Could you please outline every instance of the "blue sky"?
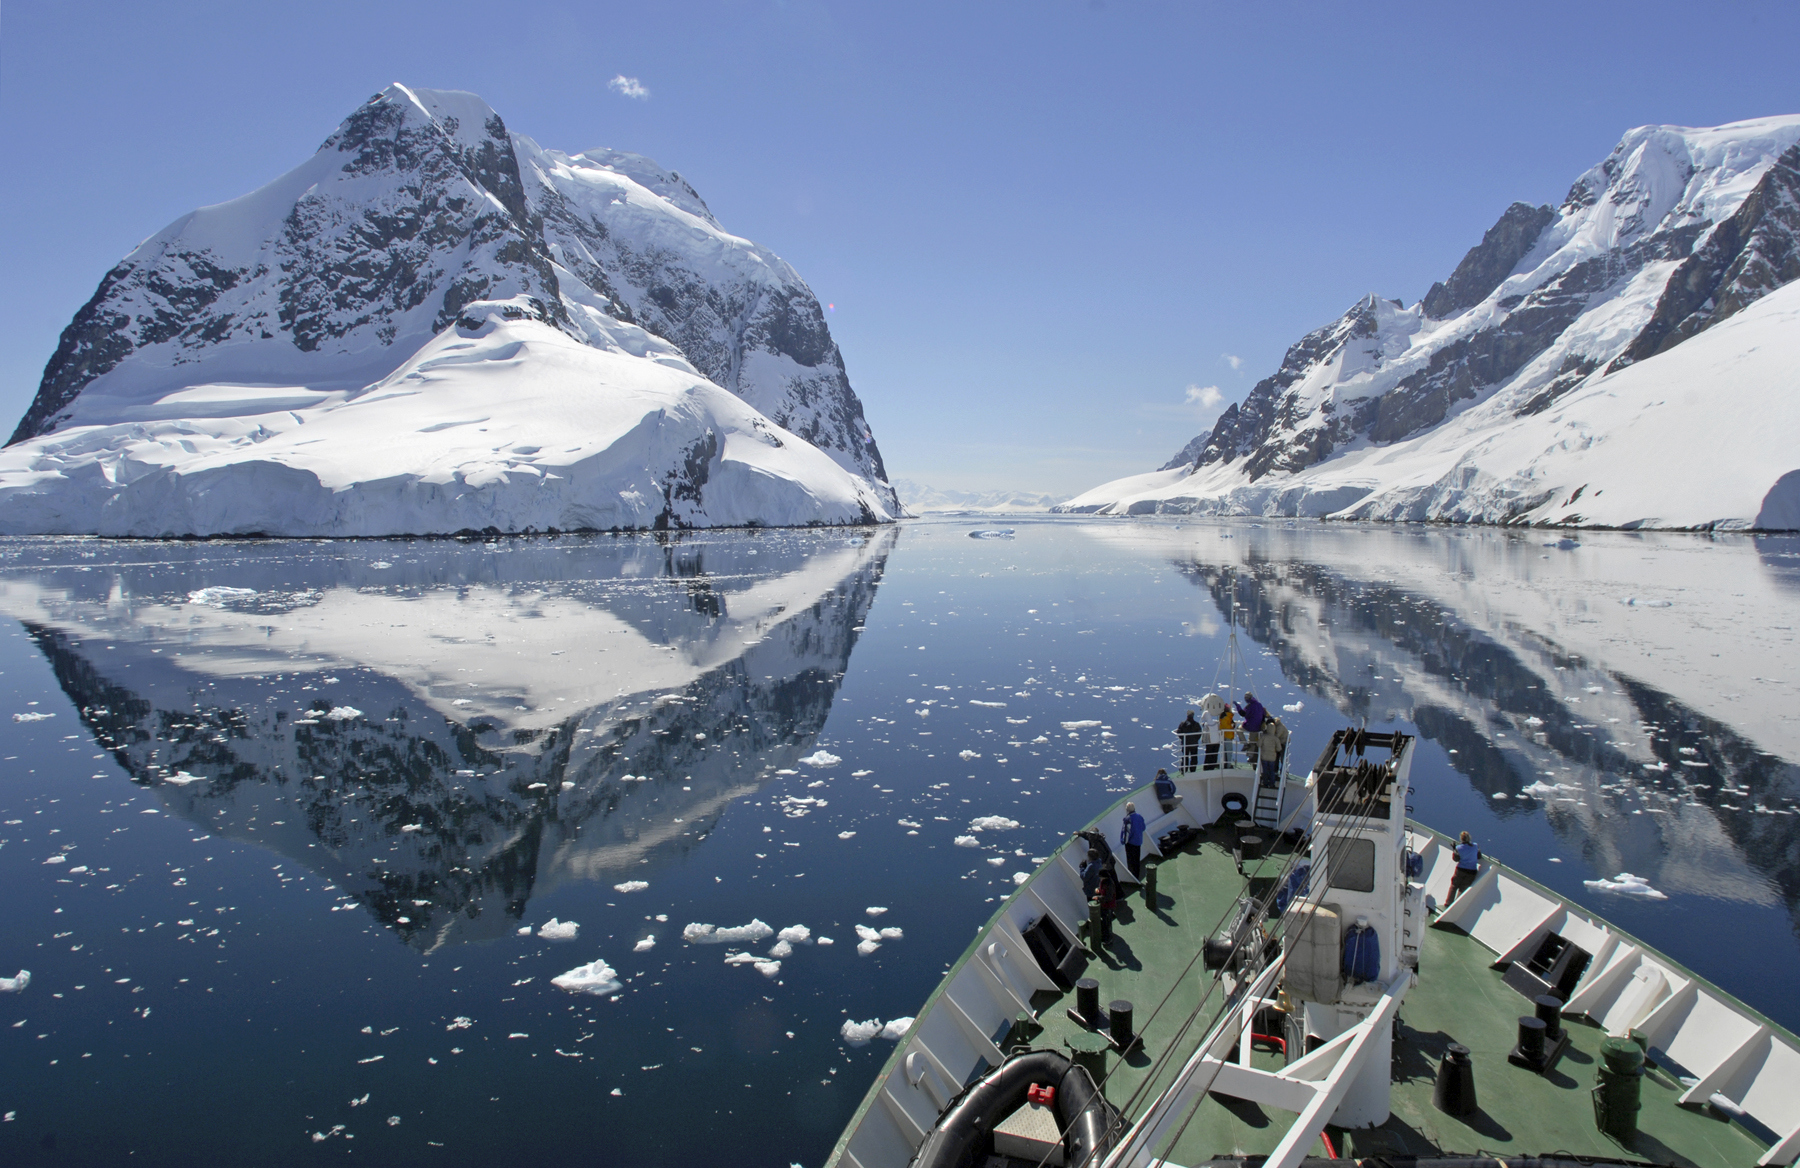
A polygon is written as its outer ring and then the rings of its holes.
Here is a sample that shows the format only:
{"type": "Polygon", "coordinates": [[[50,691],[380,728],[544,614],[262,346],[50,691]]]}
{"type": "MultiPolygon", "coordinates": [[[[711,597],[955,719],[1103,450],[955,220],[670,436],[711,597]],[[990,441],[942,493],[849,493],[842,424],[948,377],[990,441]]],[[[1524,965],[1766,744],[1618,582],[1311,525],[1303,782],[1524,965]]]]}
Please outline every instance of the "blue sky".
{"type": "Polygon", "coordinates": [[[28,404],[61,330],[118,258],[184,211],[244,194],[304,160],[358,103],[391,81],[481,93],[515,131],[565,151],[604,145],[644,153],[687,176],[726,226],[783,254],[833,308],[830,321],[893,475],[945,487],[1072,492],[1161,463],[1279,361],[1285,347],[1371,291],[1412,302],[1449,270],[1511,201],[1553,202],[1632,125],[1708,125],[1800,109],[1800,4],[1175,4],[1041,0],[1029,3],[553,3],[78,4],[22,0],[0,10],[0,149],[0,412],[8,429],[28,404]],[[648,95],[627,97],[607,82],[635,77],[648,95]]]}

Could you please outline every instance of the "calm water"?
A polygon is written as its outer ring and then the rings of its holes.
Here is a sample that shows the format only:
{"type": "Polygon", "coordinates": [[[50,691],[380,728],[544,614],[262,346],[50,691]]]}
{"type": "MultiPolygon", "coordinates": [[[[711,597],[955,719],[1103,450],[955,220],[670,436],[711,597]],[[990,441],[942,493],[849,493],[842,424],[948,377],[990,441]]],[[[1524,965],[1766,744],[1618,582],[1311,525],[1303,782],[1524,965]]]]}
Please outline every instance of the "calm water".
{"type": "Polygon", "coordinates": [[[26,990],[0,995],[0,1159],[8,1163],[464,1163],[501,1158],[613,1164],[820,1164],[890,1046],[846,1042],[843,1024],[910,1016],[1021,872],[1128,786],[1149,778],[1186,704],[1215,685],[1234,595],[1249,682],[1293,724],[1300,759],[1347,719],[1418,727],[1415,816],[1444,830],[1471,829],[1489,852],[1591,906],[1786,1024],[1800,1029],[1800,766],[1800,541],[1593,534],[1561,548],[1540,533],[1146,522],[934,520],[882,531],[721,533],[672,538],[178,545],[41,540],[0,542],[0,880],[0,974],[31,970],[26,990]],[[603,995],[560,989],[551,979],[599,960],[619,987],[603,995]],[[1627,870],[1648,879],[1666,901],[1589,890],[1583,882],[1627,870]],[[755,923],[798,934],[693,943],[688,934],[755,923]],[[550,920],[578,925],[572,940],[539,935],[550,920]]]}

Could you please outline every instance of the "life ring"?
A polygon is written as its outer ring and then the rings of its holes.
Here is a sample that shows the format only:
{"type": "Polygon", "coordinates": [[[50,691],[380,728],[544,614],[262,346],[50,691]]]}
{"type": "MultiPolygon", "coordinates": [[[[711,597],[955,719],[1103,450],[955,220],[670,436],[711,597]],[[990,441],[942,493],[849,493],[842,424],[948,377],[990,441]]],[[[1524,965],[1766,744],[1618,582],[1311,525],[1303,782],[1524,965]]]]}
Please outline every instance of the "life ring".
{"type": "Polygon", "coordinates": [[[1024,1105],[1032,1086],[1056,1088],[1054,1105],[1063,1137],[1066,1165],[1073,1167],[1095,1164],[1112,1148],[1119,1128],[1118,1114],[1102,1096],[1086,1070],[1055,1051],[1037,1050],[1017,1053],[952,1099],[911,1160],[911,1168],[974,1168],[993,1152],[993,1128],[1024,1105]]]}

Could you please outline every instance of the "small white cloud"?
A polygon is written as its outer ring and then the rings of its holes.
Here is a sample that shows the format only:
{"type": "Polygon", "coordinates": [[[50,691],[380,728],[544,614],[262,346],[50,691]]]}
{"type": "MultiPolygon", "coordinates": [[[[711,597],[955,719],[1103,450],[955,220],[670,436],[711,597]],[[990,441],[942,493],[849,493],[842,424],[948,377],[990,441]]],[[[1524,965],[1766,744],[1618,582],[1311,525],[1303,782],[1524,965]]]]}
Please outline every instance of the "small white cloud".
{"type": "Polygon", "coordinates": [[[1221,358],[1235,371],[1241,369],[1244,359],[1237,355],[1225,353],[1227,354],[1221,354],[1221,358]]]}
{"type": "Polygon", "coordinates": [[[639,100],[647,100],[650,96],[650,91],[636,77],[630,77],[620,74],[611,79],[608,83],[609,88],[627,98],[639,100]]]}
{"type": "Polygon", "coordinates": [[[1225,398],[1218,386],[1204,386],[1190,385],[1186,388],[1185,396],[1188,403],[1199,407],[1204,410],[1213,410],[1220,406],[1225,398]]]}

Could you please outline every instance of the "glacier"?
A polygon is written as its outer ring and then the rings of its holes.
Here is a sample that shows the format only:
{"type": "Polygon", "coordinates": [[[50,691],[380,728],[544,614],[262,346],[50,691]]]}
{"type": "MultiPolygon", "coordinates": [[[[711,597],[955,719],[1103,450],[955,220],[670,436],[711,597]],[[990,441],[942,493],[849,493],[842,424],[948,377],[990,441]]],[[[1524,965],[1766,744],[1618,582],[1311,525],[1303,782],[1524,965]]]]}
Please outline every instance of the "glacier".
{"type": "Polygon", "coordinates": [[[1104,483],[1057,507],[1057,511],[1105,515],[1212,514],[1708,530],[1800,528],[1800,204],[1800,115],[1702,129],[1656,126],[1631,130],[1606,160],[1578,179],[1560,208],[1514,203],[1451,275],[1413,306],[1372,295],[1290,348],[1281,366],[1159,470],[1104,483]]]}
{"type": "Polygon", "coordinates": [[[303,165],[245,197],[190,213],[147,240],[110,272],[64,333],[36,398],[0,457],[0,534],[349,536],[874,523],[902,514],[873,438],[813,292],[779,256],[725,230],[686,180],[641,156],[606,149],[568,156],[514,134],[478,96],[394,85],[361,106],[303,165]]]}

